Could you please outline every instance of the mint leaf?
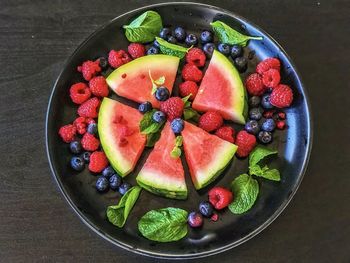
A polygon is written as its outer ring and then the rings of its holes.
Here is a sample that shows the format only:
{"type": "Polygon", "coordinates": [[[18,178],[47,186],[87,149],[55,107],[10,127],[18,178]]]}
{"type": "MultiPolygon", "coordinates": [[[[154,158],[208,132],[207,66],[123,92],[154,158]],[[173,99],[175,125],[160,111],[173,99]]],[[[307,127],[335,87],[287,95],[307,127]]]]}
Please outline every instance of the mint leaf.
{"type": "Polygon", "coordinates": [[[139,220],[138,224],[138,228],[142,235],[146,238],[153,241],[163,242],[167,242],[176,241],[181,239],[187,235],[187,219],[188,213],[184,210],[177,208],[169,207],[156,210],[152,210],[148,212],[139,220]]]}
{"type": "Polygon", "coordinates": [[[234,196],[234,200],[229,206],[230,211],[235,214],[241,214],[249,210],[254,204],[257,198],[259,191],[259,186],[257,180],[246,174],[243,174],[234,179],[232,183],[231,188],[234,196]]]}
{"type": "Polygon", "coordinates": [[[151,94],[153,95],[157,90],[158,86],[163,85],[165,82],[165,78],[166,77],[162,76],[158,79],[157,80],[153,80],[152,76],[151,75],[151,70],[149,70],[149,76],[151,80],[152,84],[152,89],[151,94]]]}
{"type": "Polygon", "coordinates": [[[191,96],[192,96],[192,93],[191,93],[185,97],[182,98],[183,103],[184,102],[186,108],[186,104],[191,96]]]}
{"type": "Polygon", "coordinates": [[[196,122],[198,122],[200,116],[199,113],[191,108],[185,108],[184,111],[183,116],[184,114],[184,118],[185,120],[189,120],[191,119],[195,121],[196,122]]]}
{"type": "Polygon", "coordinates": [[[184,104],[184,108],[188,108],[191,107],[191,102],[190,101],[186,101],[184,104]]]}
{"type": "Polygon", "coordinates": [[[277,152],[279,151],[269,149],[265,147],[261,146],[258,146],[250,153],[249,158],[249,166],[253,166],[257,164],[262,160],[268,156],[271,155],[279,153],[277,152]]]}
{"type": "Polygon", "coordinates": [[[142,120],[140,122],[140,126],[139,124],[140,131],[142,134],[146,134],[155,133],[159,131],[163,125],[163,123],[158,123],[154,121],[152,117],[154,112],[157,111],[154,109],[150,111],[145,113],[143,116],[142,120]]]}
{"type": "Polygon", "coordinates": [[[248,41],[252,39],[253,40],[261,40],[264,38],[262,37],[254,37],[245,35],[240,33],[221,21],[216,21],[211,23],[210,23],[216,36],[218,37],[220,42],[231,45],[237,44],[242,46],[246,46],[248,41]]]}
{"type": "Polygon", "coordinates": [[[164,84],[165,82],[165,78],[166,77],[162,76],[160,78],[154,81],[155,84],[159,86],[164,84]]]}
{"type": "Polygon", "coordinates": [[[153,82],[152,83],[152,88],[151,93],[152,95],[156,93],[155,92],[157,91],[158,86],[153,82]]]}
{"type": "Polygon", "coordinates": [[[275,181],[279,181],[281,180],[279,171],[276,169],[270,169],[265,165],[262,169],[259,165],[249,166],[249,172],[251,175],[255,175],[259,177],[263,177],[263,178],[275,181]]]}
{"type": "Polygon", "coordinates": [[[161,52],[164,54],[178,57],[181,59],[183,58],[191,47],[190,48],[186,48],[175,44],[170,43],[163,39],[158,37],[156,37],[157,42],[159,43],[161,52]]]}
{"type": "Polygon", "coordinates": [[[146,143],[146,147],[153,147],[155,144],[159,139],[161,135],[161,130],[157,131],[159,132],[147,134],[146,139],[147,137],[146,143]]]}
{"type": "Polygon", "coordinates": [[[163,124],[164,123],[160,123],[154,122],[152,123],[147,127],[143,130],[141,132],[142,134],[146,134],[155,133],[159,131],[163,124]]]}
{"type": "Polygon", "coordinates": [[[137,200],[139,196],[141,189],[141,187],[137,186],[135,186],[130,189],[125,194],[120,200],[118,204],[119,205],[112,206],[108,206],[107,211],[107,217],[109,221],[110,222],[114,225],[120,228],[123,227],[126,221],[128,216],[137,200]]]}
{"type": "Polygon", "coordinates": [[[182,146],[183,141],[183,137],[181,136],[177,136],[175,140],[175,146],[179,146],[178,147],[182,146]]]}
{"type": "Polygon", "coordinates": [[[153,11],[146,11],[138,17],[132,21],[129,25],[124,25],[125,33],[126,38],[131,42],[147,43],[153,41],[154,39],[159,33],[162,27],[162,21],[160,16],[157,12],[153,11]]]}
{"type": "Polygon", "coordinates": [[[172,158],[179,158],[181,156],[182,152],[180,148],[176,146],[175,146],[171,152],[170,154],[172,158]]]}

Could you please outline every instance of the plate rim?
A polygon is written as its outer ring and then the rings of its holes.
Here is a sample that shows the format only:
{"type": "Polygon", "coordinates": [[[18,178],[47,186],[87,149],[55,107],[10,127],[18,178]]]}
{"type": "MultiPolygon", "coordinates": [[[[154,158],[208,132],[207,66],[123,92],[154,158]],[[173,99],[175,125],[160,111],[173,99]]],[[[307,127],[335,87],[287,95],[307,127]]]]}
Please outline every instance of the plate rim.
{"type": "Polygon", "coordinates": [[[175,2],[160,3],[143,6],[126,12],[108,21],[99,27],[80,43],[74,51],[65,61],[57,77],[52,89],[47,108],[45,120],[45,135],[46,153],[52,175],[60,191],[71,208],[78,216],[82,222],[90,228],[94,232],[104,239],[121,248],[133,253],[154,258],[165,259],[191,259],[202,258],[215,255],[227,251],[244,243],[260,233],[270,225],[285,209],[291,201],[299,188],[304,177],[310,157],[313,143],[313,120],[308,93],[297,69],[292,59],[281,45],[267,32],[254,23],[239,15],[229,10],[216,6],[207,4],[192,2],[175,2]],[[257,29],[271,39],[273,44],[283,53],[290,63],[296,76],[296,80],[301,89],[301,93],[304,99],[307,111],[306,112],[308,123],[308,127],[306,153],[302,164],[302,168],[294,188],[289,196],[269,218],[257,228],[249,234],[238,240],[224,246],[207,251],[181,255],[177,254],[154,252],[151,250],[136,248],[131,245],[116,239],[101,230],[82,213],[74,203],[66,191],[61,180],[58,175],[52,161],[48,125],[51,114],[52,101],[55,95],[58,83],[66,67],[70,64],[72,59],[85,44],[98,33],[102,31],[110,24],[124,16],[157,7],[170,5],[194,5],[216,10],[224,13],[234,18],[243,23],[246,23],[257,29]]]}

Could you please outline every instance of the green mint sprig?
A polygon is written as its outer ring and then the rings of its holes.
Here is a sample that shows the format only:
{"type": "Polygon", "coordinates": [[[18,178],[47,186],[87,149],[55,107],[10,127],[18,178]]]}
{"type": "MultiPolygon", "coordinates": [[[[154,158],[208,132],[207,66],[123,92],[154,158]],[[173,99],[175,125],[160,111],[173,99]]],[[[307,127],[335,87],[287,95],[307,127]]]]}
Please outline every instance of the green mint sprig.
{"type": "Polygon", "coordinates": [[[157,88],[165,83],[165,77],[163,76],[160,77],[156,80],[153,79],[151,73],[150,69],[149,72],[149,76],[151,80],[152,84],[152,89],[151,94],[153,95],[157,90],[157,88]]]}
{"type": "Polygon", "coordinates": [[[171,157],[174,158],[179,158],[181,156],[182,152],[180,147],[182,146],[183,141],[183,137],[181,136],[177,136],[175,139],[175,143],[174,147],[171,152],[171,157]]]}
{"type": "Polygon", "coordinates": [[[186,54],[192,47],[188,48],[182,47],[182,46],[170,43],[163,39],[159,37],[156,37],[156,41],[159,43],[160,49],[162,53],[167,55],[179,57],[180,59],[184,58],[184,57],[186,54]]]}

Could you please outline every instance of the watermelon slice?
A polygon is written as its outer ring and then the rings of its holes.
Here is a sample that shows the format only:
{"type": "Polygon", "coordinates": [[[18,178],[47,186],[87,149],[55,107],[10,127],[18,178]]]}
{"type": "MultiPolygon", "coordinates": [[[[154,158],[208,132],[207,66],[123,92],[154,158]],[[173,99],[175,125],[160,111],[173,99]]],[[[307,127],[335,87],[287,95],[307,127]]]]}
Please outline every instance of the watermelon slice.
{"type": "Polygon", "coordinates": [[[165,82],[163,86],[167,87],[171,94],[179,63],[179,58],[174,56],[164,55],[149,55],[134,60],[116,69],[110,74],[106,80],[108,84],[115,93],[121,96],[140,103],[147,101],[151,102],[154,108],[159,108],[160,103],[157,101],[152,93],[152,82],[149,75],[149,72],[154,80],[156,80],[163,76],[165,77],[165,82]]]}
{"type": "Polygon", "coordinates": [[[104,98],[100,107],[98,119],[98,131],[101,143],[106,155],[114,169],[123,177],[130,173],[134,168],[138,160],[144,149],[146,141],[146,136],[141,134],[139,130],[139,125],[142,115],[139,111],[131,107],[125,105],[117,101],[108,98],[104,98]]]}
{"type": "Polygon", "coordinates": [[[193,183],[196,189],[200,189],[208,185],[216,179],[230,162],[234,155],[237,149],[237,146],[205,131],[195,125],[185,122],[185,127],[182,132],[184,149],[185,155],[193,183]]]}
{"type": "Polygon", "coordinates": [[[204,112],[211,110],[217,110],[225,119],[234,121],[241,124],[245,124],[245,118],[247,111],[246,93],[239,74],[228,58],[219,52],[214,50],[210,63],[206,71],[197,94],[193,102],[192,107],[196,110],[204,112]]]}
{"type": "Polygon", "coordinates": [[[176,199],[187,199],[187,190],[181,158],[173,158],[170,154],[175,144],[175,136],[168,122],[167,122],[164,127],[159,140],[155,145],[153,150],[150,154],[136,179],[139,185],[145,189],[155,194],[176,199]]]}

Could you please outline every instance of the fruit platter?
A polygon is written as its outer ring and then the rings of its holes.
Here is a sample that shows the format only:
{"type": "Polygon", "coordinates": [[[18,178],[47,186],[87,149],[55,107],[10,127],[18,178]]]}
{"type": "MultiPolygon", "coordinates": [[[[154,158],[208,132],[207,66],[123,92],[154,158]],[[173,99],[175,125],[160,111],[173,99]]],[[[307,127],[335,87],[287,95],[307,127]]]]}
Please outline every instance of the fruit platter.
{"type": "Polygon", "coordinates": [[[306,94],[295,68],[287,54],[268,34],[239,16],[213,6],[187,3],[170,3],[150,6],[134,10],[116,18],[91,35],[70,57],[55,84],[50,100],[47,115],[46,137],[48,157],[54,177],[65,198],[84,223],[101,236],[118,246],[139,254],[163,258],[198,258],[221,252],[243,243],[267,227],[282,211],[292,198],[300,184],[308,162],[312,139],[310,113],[306,94]]]}

